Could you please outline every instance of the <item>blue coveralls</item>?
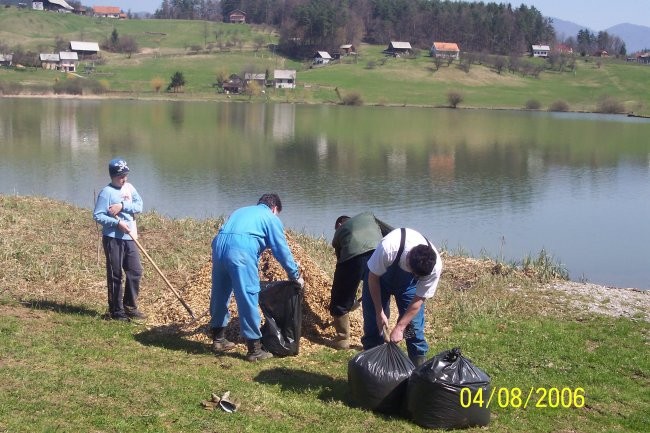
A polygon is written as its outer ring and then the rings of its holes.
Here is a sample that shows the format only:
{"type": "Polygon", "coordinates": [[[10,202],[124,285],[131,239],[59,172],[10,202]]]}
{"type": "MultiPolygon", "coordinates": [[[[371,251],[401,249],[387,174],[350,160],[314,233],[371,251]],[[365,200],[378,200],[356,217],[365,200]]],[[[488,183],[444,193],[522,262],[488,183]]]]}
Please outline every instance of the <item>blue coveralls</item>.
{"type": "MultiPolygon", "coordinates": [[[[380,276],[381,300],[382,308],[387,317],[390,317],[390,299],[392,294],[395,298],[400,317],[404,314],[416,294],[417,279],[410,273],[400,268],[399,263],[403,248],[404,237],[396,258],[384,274],[380,276]]],[[[363,281],[362,303],[364,326],[364,334],[361,340],[364,350],[383,344],[384,338],[381,331],[377,328],[376,313],[369,289],[368,278],[368,269],[366,268],[363,281]]],[[[411,322],[415,336],[405,338],[409,359],[414,360],[418,356],[425,356],[429,348],[424,335],[424,303],[411,322]]]]}
{"type": "Polygon", "coordinates": [[[234,294],[237,305],[242,337],[248,340],[261,339],[260,327],[261,319],[258,307],[260,285],[258,266],[260,256],[266,248],[270,248],[274,256],[286,271],[289,279],[299,279],[299,273],[297,265],[287,244],[283,224],[267,205],[260,204],[241,208],[232,213],[212,242],[212,283],[210,307],[212,328],[226,327],[230,318],[228,306],[231,295],[234,294]]]}

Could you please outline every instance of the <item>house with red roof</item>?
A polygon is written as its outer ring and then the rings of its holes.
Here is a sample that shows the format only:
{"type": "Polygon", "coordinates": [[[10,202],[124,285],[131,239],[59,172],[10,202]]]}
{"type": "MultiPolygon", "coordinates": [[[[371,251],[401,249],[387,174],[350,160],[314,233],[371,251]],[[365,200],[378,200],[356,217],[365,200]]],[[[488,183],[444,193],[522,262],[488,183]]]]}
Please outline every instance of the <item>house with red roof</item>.
{"type": "Polygon", "coordinates": [[[126,19],[126,14],[122,12],[122,11],[119,7],[111,6],[92,6],[92,15],[95,17],[111,18],[122,19],[126,19]]]}
{"type": "Polygon", "coordinates": [[[445,58],[447,59],[452,58],[458,60],[460,54],[460,50],[457,43],[449,42],[433,42],[432,46],[430,50],[431,57],[441,58],[445,58]]]}

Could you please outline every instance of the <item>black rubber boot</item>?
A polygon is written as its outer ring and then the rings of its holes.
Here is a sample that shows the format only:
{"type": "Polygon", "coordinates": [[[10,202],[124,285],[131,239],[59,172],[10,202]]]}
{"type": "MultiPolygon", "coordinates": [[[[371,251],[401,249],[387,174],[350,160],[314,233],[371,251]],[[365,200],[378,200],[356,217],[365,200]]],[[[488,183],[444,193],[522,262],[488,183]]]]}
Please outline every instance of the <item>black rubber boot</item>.
{"type": "Polygon", "coordinates": [[[254,362],[256,361],[271,358],[274,356],[269,352],[265,351],[262,347],[261,340],[257,339],[255,340],[247,340],[248,354],[247,352],[246,359],[248,361],[254,362]]]}
{"type": "Polygon", "coordinates": [[[212,335],[213,339],[212,346],[212,351],[217,354],[219,354],[232,349],[235,347],[235,343],[230,341],[225,338],[225,327],[221,327],[217,328],[212,328],[212,335]]]}

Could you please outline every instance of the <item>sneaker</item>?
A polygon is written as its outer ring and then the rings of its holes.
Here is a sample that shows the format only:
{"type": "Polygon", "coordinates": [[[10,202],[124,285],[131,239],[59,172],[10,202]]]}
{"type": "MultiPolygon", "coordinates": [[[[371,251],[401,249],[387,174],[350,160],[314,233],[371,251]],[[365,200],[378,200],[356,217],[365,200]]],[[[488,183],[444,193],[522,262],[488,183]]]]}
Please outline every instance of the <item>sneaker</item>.
{"type": "Polygon", "coordinates": [[[111,318],[111,320],[123,322],[128,322],[130,321],[129,317],[122,315],[112,315],[111,318]]]}
{"type": "Polygon", "coordinates": [[[126,314],[129,318],[137,320],[146,320],[147,316],[143,313],[137,309],[126,309],[126,314]]]}

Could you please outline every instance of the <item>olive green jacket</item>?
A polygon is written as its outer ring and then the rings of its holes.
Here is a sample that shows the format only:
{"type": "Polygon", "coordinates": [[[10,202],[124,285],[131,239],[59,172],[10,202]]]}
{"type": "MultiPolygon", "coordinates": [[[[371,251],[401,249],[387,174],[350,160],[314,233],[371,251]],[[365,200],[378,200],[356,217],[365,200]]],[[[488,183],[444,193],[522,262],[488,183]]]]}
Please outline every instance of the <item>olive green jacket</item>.
{"type": "Polygon", "coordinates": [[[349,219],[336,230],[332,241],[332,245],[335,250],[338,264],[367,252],[374,250],[381,239],[394,228],[379,220],[370,212],[363,212],[349,219]]]}

